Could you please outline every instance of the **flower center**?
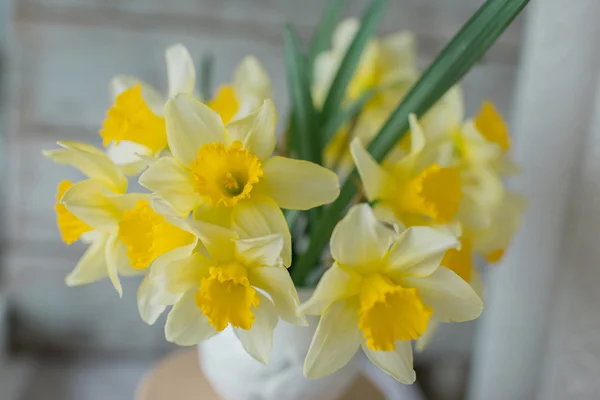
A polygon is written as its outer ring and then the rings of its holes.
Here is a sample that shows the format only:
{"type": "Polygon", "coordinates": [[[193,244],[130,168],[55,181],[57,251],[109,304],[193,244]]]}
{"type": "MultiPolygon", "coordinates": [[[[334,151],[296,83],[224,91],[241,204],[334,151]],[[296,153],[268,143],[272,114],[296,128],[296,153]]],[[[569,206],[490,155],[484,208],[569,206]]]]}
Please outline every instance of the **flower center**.
{"type": "Polygon", "coordinates": [[[103,139],[103,145],[108,146],[113,140],[117,146],[123,140],[130,141],[148,147],[155,153],[166,147],[167,143],[165,120],[153,113],[143,99],[140,85],[136,84],[135,86],[124,91],[116,98],[115,103],[108,111],[100,135],[103,139]]]}
{"type": "Polygon", "coordinates": [[[219,87],[214,97],[209,101],[208,106],[220,115],[224,124],[230,122],[237,112],[239,108],[239,104],[233,87],[229,85],[224,85],[219,87]]]}
{"type": "Polygon", "coordinates": [[[436,164],[432,164],[416,177],[409,181],[405,188],[404,192],[399,204],[401,211],[409,213],[422,215],[430,218],[437,223],[442,223],[449,222],[457,212],[462,195],[461,188],[460,175],[458,169],[454,168],[442,168],[436,164]]]}
{"type": "Polygon", "coordinates": [[[66,244],[70,244],[78,240],[82,234],[93,230],[93,229],[68,211],[65,205],[60,203],[60,201],[67,189],[68,189],[74,184],[68,180],[64,180],[59,183],[57,190],[55,210],[57,215],[57,223],[62,239],[66,244]]]}
{"type": "Polygon", "coordinates": [[[400,340],[413,340],[419,338],[426,330],[432,311],[429,307],[424,305],[415,288],[406,288],[396,285],[387,278],[377,273],[364,279],[361,285],[359,296],[360,301],[359,316],[359,326],[366,340],[367,347],[376,351],[392,351],[396,350],[395,341],[400,340]]]}
{"type": "Polygon", "coordinates": [[[127,248],[127,255],[133,268],[140,270],[147,268],[156,258],[176,248],[191,244],[195,239],[194,235],[166,222],[164,217],[154,212],[148,202],[144,200],[137,202],[133,209],[125,211],[119,223],[119,238],[124,243],[127,248]]]}
{"type": "Polygon", "coordinates": [[[498,144],[501,149],[505,151],[510,150],[510,136],[507,128],[502,118],[491,102],[485,101],[483,104],[481,109],[474,122],[477,129],[485,138],[491,142],[498,144]]]}
{"type": "Polygon", "coordinates": [[[470,282],[472,276],[473,264],[472,246],[471,242],[468,238],[464,237],[461,240],[461,245],[460,249],[451,249],[447,250],[442,260],[441,265],[451,270],[461,277],[465,282],[470,282]]]}
{"type": "Polygon", "coordinates": [[[212,143],[203,145],[199,150],[197,159],[191,163],[190,168],[195,175],[195,188],[198,193],[209,200],[213,206],[223,205],[232,207],[242,199],[249,198],[253,187],[263,175],[261,164],[256,156],[248,153],[248,149],[242,149],[242,142],[236,141],[228,147],[221,143],[212,143]]]}
{"type": "Polygon", "coordinates": [[[195,300],[197,305],[208,319],[210,323],[218,332],[223,330],[229,325],[247,330],[251,329],[255,319],[252,309],[258,307],[260,300],[256,291],[249,283],[246,268],[239,263],[234,262],[209,268],[209,277],[202,279],[200,287],[195,296],[195,300]]]}

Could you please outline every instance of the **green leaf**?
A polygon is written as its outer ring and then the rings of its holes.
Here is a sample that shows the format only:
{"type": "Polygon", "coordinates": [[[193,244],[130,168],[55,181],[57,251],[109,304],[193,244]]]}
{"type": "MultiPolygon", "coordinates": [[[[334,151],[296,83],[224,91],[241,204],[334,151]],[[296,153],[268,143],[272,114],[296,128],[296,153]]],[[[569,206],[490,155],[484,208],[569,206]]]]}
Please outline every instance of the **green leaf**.
{"type": "Polygon", "coordinates": [[[325,123],[333,116],[337,114],[346,93],[347,87],[351,80],[355,72],[363,52],[369,40],[375,32],[379,23],[383,16],[387,0],[374,0],[365,11],[362,16],[360,22],[360,26],[347,50],[345,55],[341,62],[338,70],[332,82],[321,112],[321,121],[325,123]]]}
{"type": "Polygon", "coordinates": [[[284,30],[284,48],[289,90],[291,94],[293,106],[292,109],[294,125],[294,133],[298,146],[299,158],[321,164],[321,155],[320,138],[318,126],[316,119],[317,115],[312,98],[306,69],[307,65],[306,59],[303,53],[297,35],[287,23],[284,30]]]}
{"type": "Polygon", "coordinates": [[[339,21],[344,8],[348,0],[332,0],[326,7],[318,26],[309,46],[309,57],[308,59],[311,66],[317,55],[327,49],[330,45],[333,33],[339,21]]]}
{"type": "Polygon", "coordinates": [[[339,111],[337,114],[328,120],[323,129],[324,143],[328,143],[347,121],[357,116],[363,108],[372,98],[375,93],[375,89],[371,89],[364,92],[359,98],[344,109],[339,111]]]}
{"type": "MultiPolygon", "coordinates": [[[[415,113],[419,116],[423,115],[445,92],[460,80],[483,55],[527,4],[530,0],[488,0],[469,20],[442,51],[397,107],[375,138],[367,148],[376,160],[381,161],[408,130],[408,117],[410,113],[415,113]]],[[[295,282],[305,282],[308,275],[317,262],[335,226],[356,194],[356,188],[352,180],[356,173],[356,169],[345,182],[338,199],[326,209],[313,232],[308,249],[299,259],[295,267],[293,277],[295,282]]]]}
{"type": "Polygon", "coordinates": [[[201,57],[197,73],[199,86],[199,92],[202,99],[205,103],[211,99],[211,92],[212,71],[214,59],[212,53],[205,53],[201,57]]]}

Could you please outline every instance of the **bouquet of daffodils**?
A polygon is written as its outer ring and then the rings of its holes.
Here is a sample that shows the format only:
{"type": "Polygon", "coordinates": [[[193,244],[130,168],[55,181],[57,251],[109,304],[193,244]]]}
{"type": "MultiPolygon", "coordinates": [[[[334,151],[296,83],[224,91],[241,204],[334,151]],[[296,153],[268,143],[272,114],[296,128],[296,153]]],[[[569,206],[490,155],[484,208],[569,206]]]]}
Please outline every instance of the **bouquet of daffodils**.
{"type": "Polygon", "coordinates": [[[306,325],[305,315],[321,315],[304,367],[305,376],[319,378],[342,368],[361,347],[372,362],[403,383],[414,383],[412,341],[424,349],[439,323],[475,320],[482,313],[482,284],[474,264],[477,256],[492,263],[500,260],[519,224],[523,200],[504,186],[505,177],[519,171],[509,154],[511,142],[505,123],[491,102],[485,102],[476,116],[464,117],[462,92],[457,83],[525,5],[526,0],[493,0],[486,2],[424,73],[416,65],[415,39],[408,31],[375,38],[373,33],[384,12],[385,0],[374,0],[360,19],[338,22],[343,1],[331,2],[306,52],[290,26],[284,29],[285,56],[292,107],[278,144],[275,134],[279,116],[271,97],[271,80],[259,60],[249,55],[241,61],[231,79],[212,94],[196,90],[196,69],[187,48],[179,44],[166,49],[168,92],[164,95],[142,80],[128,76],[117,76],[109,84],[111,103],[99,133],[106,150],[78,142],[59,141],[60,148],[43,153],[54,162],[77,168],[86,178],[78,182],[62,181],[58,187],[56,208],[58,228],[67,245],[79,240],[90,245],[65,282],[70,286],[87,284],[107,277],[122,296],[121,276],[142,275],[137,297],[140,315],[150,325],[169,308],[165,329],[166,340],[182,345],[195,345],[231,327],[248,353],[260,362],[268,362],[274,329],[280,318],[294,325],[306,325]],[[296,288],[315,287],[311,298],[301,305],[296,288]],[[138,194],[127,190],[131,176],[147,191],[138,194]]]}

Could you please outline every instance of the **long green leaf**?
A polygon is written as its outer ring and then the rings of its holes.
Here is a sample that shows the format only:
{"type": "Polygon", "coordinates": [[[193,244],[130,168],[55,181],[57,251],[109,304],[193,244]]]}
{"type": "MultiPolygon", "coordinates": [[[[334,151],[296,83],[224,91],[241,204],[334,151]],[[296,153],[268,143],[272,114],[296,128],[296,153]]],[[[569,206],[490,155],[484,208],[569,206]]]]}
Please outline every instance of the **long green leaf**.
{"type": "MultiPolygon", "coordinates": [[[[367,148],[376,160],[381,161],[408,130],[408,117],[410,113],[415,113],[419,116],[423,115],[446,91],[459,81],[497,39],[511,22],[527,4],[530,0],[488,0],[461,29],[433,62],[391,115],[378,134],[367,148]]],[[[328,207],[313,232],[308,249],[299,259],[293,272],[295,282],[305,282],[310,270],[317,262],[336,224],[356,194],[356,188],[351,177],[357,175],[355,170],[346,181],[337,200],[328,207]]]]}
{"type": "Polygon", "coordinates": [[[375,32],[379,23],[383,16],[387,0],[373,0],[362,16],[360,22],[360,26],[347,50],[345,55],[333,80],[323,106],[321,116],[321,121],[325,123],[328,119],[337,114],[339,108],[346,94],[347,87],[355,72],[363,52],[369,40],[375,32]]]}
{"type": "Polygon", "coordinates": [[[316,119],[317,115],[312,98],[306,69],[307,65],[306,59],[303,53],[297,36],[290,25],[286,24],[284,31],[284,49],[289,89],[291,94],[293,106],[292,108],[294,124],[294,131],[293,133],[298,144],[298,150],[300,158],[320,164],[321,160],[320,135],[316,119]]]}
{"type": "Polygon", "coordinates": [[[318,54],[324,51],[329,47],[333,33],[338,22],[339,21],[347,0],[332,0],[327,5],[314,35],[309,46],[309,57],[308,59],[311,66],[312,64],[318,54]]]}

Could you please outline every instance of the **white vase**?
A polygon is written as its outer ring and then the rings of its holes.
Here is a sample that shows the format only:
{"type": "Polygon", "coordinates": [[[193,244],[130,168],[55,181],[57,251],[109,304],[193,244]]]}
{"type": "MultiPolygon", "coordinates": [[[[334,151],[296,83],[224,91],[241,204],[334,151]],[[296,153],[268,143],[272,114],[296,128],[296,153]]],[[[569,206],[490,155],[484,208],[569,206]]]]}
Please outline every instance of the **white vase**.
{"type": "MultiPolygon", "coordinates": [[[[200,366],[215,391],[225,400],[334,400],[339,398],[350,386],[360,371],[360,363],[359,356],[355,356],[344,368],[324,378],[316,380],[303,377],[303,363],[318,323],[319,318],[308,316],[309,327],[298,327],[281,320],[275,329],[270,361],[268,365],[263,365],[248,355],[231,329],[229,328],[198,346],[200,366]]],[[[307,291],[299,291],[301,300],[306,300],[311,293],[307,291]]]]}

